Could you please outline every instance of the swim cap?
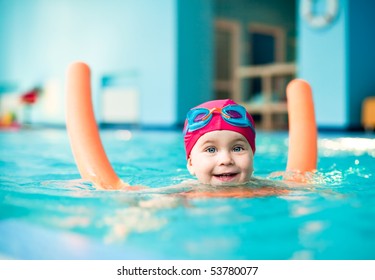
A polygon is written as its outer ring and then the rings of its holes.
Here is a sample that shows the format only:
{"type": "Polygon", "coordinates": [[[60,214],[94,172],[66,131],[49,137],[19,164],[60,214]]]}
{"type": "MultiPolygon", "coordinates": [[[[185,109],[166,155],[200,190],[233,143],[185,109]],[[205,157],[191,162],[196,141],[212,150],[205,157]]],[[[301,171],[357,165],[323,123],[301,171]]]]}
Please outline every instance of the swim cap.
{"type": "MultiPolygon", "coordinates": [[[[254,154],[255,154],[255,130],[248,126],[244,127],[234,125],[229,123],[223,119],[220,113],[215,112],[212,114],[212,118],[206,125],[199,129],[192,131],[188,130],[184,136],[184,140],[186,155],[188,159],[192,149],[200,137],[209,132],[213,131],[222,130],[226,130],[233,131],[239,133],[244,136],[247,140],[254,154]]],[[[204,108],[208,109],[219,108],[223,108],[228,105],[239,105],[232,100],[228,99],[222,100],[215,100],[204,103],[193,108],[204,108]]],[[[250,114],[246,111],[246,116],[254,128],[255,128],[254,122],[250,114]]],[[[186,118],[184,126],[184,132],[188,124],[188,120],[186,118]]]]}

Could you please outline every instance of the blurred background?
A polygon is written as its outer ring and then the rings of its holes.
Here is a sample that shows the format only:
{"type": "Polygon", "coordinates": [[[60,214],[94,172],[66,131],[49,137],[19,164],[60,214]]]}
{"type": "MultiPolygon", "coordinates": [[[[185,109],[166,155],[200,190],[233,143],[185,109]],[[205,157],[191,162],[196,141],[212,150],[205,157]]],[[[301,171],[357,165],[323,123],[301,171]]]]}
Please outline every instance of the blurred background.
{"type": "Polygon", "coordinates": [[[375,127],[375,105],[370,102],[375,94],[375,36],[372,30],[375,23],[375,1],[368,0],[177,0],[0,0],[0,125],[3,129],[39,126],[65,127],[65,83],[67,67],[74,61],[84,61],[92,68],[93,100],[98,123],[102,125],[129,125],[140,127],[173,128],[181,126],[189,109],[204,101],[215,98],[231,98],[242,104],[253,114],[259,128],[267,130],[287,129],[285,86],[292,78],[299,77],[309,81],[313,89],[317,122],[319,129],[348,130],[375,127]],[[366,119],[363,109],[368,101],[366,119]]]}

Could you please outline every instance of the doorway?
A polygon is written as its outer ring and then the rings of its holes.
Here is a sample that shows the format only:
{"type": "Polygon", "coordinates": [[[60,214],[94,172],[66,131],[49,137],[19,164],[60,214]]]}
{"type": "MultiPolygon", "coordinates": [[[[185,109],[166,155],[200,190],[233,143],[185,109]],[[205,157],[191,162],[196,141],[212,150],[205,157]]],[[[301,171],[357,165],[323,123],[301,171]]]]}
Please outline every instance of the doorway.
{"type": "Polygon", "coordinates": [[[215,99],[225,99],[230,98],[235,100],[238,99],[235,95],[235,72],[239,65],[240,43],[240,26],[237,22],[229,20],[216,20],[215,23],[215,81],[214,83],[215,99]]]}
{"type": "MultiPolygon", "coordinates": [[[[267,25],[256,23],[252,23],[248,25],[248,51],[247,64],[251,66],[255,66],[271,64],[285,62],[286,53],[285,48],[285,33],[284,29],[276,26],[267,25]]],[[[260,78],[254,78],[249,81],[248,90],[248,94],[244,97],[247,99],[256,99],[260,96],[262,91],[261,80],[260,78]]],[[[282,86],[278,81],[274,81],[276,89],[282,86]]]]}

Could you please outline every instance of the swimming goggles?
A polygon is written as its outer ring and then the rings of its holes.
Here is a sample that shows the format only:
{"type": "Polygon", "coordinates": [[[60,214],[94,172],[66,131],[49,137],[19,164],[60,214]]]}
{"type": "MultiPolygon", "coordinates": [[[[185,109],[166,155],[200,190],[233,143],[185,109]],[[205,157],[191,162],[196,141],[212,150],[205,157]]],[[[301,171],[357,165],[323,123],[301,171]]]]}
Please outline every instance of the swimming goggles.
{"type": "Polygon", "coordinates": [[[187,120],[188,122],[184,130],[185,135],[188,131],[192,132],[202,128],[208,124],[211,120],[214,112],[219,112],[223,120],[232,125],[239,127],[250,127],[254,131],[253,125],[247,117],[245,108],[239,105],[228,105],[222,108],[214,108],[210,109],[204,108],[195,108],[190,110],[187,115],[187,120]]]}

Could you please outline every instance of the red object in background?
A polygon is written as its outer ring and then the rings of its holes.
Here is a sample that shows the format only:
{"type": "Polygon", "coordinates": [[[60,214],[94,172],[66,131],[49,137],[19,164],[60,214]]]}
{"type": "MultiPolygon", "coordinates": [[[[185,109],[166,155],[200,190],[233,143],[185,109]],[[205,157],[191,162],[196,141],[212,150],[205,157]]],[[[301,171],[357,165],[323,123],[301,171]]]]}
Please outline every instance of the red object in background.
{"type": "Polygon", "coordinates": [[[21,100],[23,103],[30,104],[34,104],[37,100],[38,95],[39,91],[38,89],[34,89],[28,92],[27,92],[21,96],[21,100]]]}

